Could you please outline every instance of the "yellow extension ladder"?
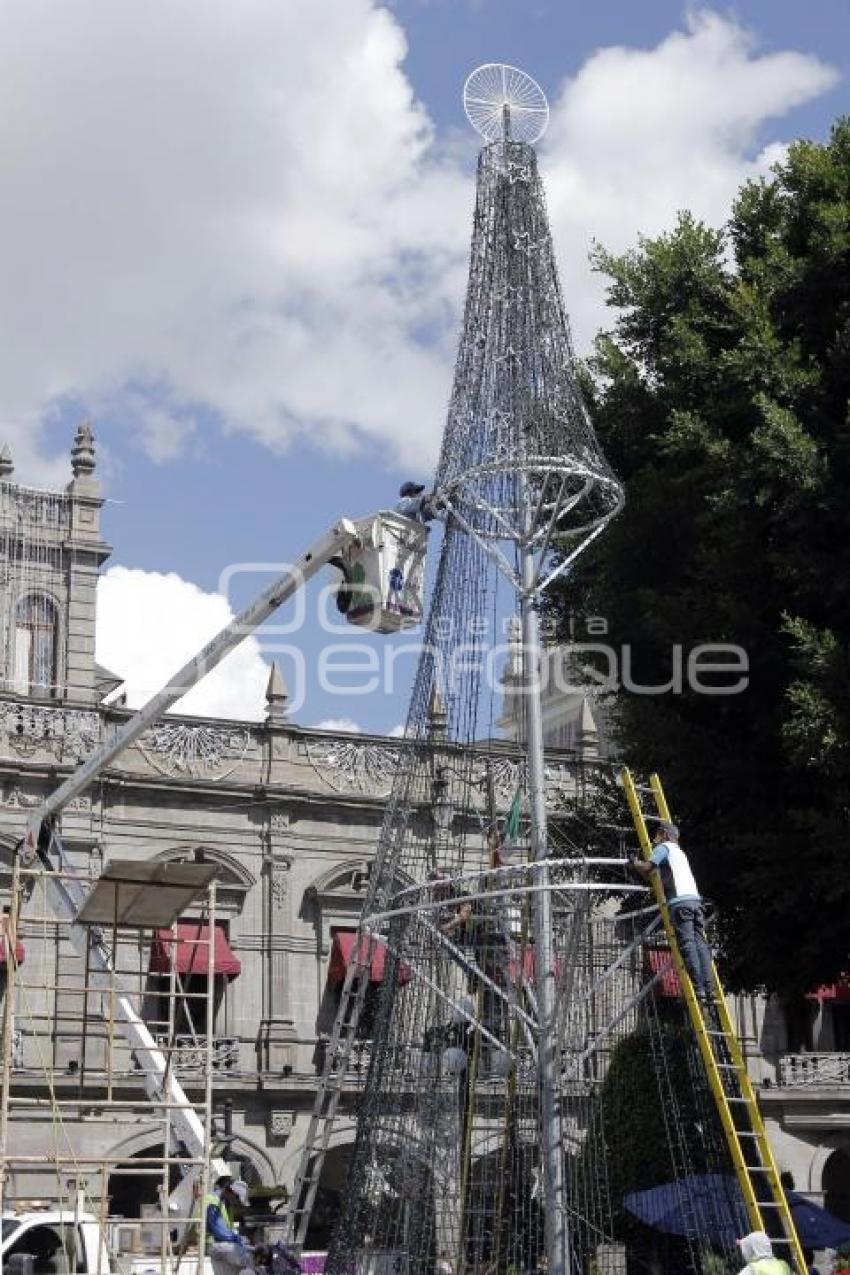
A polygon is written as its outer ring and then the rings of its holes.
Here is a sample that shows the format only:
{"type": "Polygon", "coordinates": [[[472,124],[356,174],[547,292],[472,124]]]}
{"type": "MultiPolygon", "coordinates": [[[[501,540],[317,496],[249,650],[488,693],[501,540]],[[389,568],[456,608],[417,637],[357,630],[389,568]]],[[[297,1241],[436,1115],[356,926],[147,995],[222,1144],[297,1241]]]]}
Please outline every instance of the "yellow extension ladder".
{"type": "MultiPolygon", "coordinates": [[[[727,1007],[722,985],[713,964],[713,1015],[701,1007],[683,961],[658,874],[650,878],[661,913],[676,973],[684,996],[752,1229],[764,1231],[770,1236],[776,1256],[784,1258],[792,1268],[805,1275],[807,1268],[755,1095],[727,1007]]],[[[670,820],[670,812],[658,774],[651,774],[648,785],[638,785],[629,769],[623,770],[622,781],[644,859],[648,859],[652,849],[652,838],[646,820],[670,820]],[[650,809],[645,811],[640,797],[647,796],[650,809]]]]}

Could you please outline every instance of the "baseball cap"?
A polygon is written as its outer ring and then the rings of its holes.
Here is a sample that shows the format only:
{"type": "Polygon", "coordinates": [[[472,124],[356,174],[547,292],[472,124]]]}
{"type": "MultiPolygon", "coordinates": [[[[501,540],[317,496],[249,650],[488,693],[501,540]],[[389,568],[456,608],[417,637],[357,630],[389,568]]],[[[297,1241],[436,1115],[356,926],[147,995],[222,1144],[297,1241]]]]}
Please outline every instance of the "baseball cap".
{"type": "Polygon", "coordinates": [[[399,495],[402,497],[414,496],[419,494],[425,490],[425,485],[416,483],[411,481],[407,481],[400,486],[399,495]]]}

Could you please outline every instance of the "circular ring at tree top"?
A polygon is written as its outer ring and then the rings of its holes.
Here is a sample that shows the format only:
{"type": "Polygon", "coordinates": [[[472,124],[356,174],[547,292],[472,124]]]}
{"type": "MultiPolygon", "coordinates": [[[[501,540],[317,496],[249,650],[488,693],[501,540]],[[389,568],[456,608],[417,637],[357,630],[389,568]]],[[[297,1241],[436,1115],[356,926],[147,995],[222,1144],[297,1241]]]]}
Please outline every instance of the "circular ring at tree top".
{"type": "Polygon", "coordinates": [[[474,70],[466,80],[463,93],[464,108],[469,121],[479,134],[489,142],[506,139],[533,144],[544,134],[549,121],[549,109],[546,97],[539,85],[526,73],[507,64],[487,63],[474,70]]]}

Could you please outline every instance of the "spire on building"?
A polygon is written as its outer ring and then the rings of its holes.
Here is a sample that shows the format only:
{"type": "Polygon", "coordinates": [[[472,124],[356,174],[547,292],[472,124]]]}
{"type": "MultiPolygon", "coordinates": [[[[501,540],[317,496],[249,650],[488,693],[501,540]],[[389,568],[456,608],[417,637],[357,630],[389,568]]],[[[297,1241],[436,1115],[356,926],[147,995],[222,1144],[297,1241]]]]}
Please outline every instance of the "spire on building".
{"type": "Polygon", "coordinates": [[[284,725],[287,715],[288,691],[282,674],[277,662],[272,662],[266,693],[266,723],[270,725],[284,725]]]}
{"type": "Polygon", "coordinates": [[[589,699],[585,696],[582,700],[581,709],[578,723],[577,742],[579,752],[584,759],[588,760],[599,757],[599,734],[597,725],[591,708],[589,699]]]}
{"type": "Polygon", "coordinates": [[[430,734],[432,739],[445,738],[447,725],[447,711],[445,701],[439,686],[435,680],[431,693],[429,708],[429,718],[430,734]]]}
{"type": "Polygon", "coordinates": [[[508,654],[506,664],[502,676],[502,681],[504,685],[508,686],[522,681],[523,671],[523,659],[521,622],[518,616],[513,615],[508,619],[507,632],[508,654]]]}
{"type": "Polygon", "coordinates": [[[0,447],[0,479],[8,478],[12,474],[14,469],[14,465],[11,452],[8,443],[3,443],[0,447]]]}
{"type": "Polygon", "coordinates": [[[77,428],[74,442],[71,452],[72,471],[75,478],[88,477],[93,474],[95,467],[94,435],[91,425],[87,421],[81,423],[77,428]]]}

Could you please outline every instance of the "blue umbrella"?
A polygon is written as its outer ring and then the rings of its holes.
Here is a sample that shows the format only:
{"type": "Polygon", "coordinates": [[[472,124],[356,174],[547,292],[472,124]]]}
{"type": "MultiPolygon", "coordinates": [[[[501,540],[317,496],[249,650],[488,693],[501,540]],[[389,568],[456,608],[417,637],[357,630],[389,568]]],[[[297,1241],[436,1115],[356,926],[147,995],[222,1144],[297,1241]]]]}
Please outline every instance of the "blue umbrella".
{"type": "Polygon", "coordinates": [[[798,1236],[803,1247],[814,1249],[835,1248],[844,1243],[850,1241],[850,1223],[838,1218],[827,1210],[813,1203],[803,1196],[793,1192],[787,1192],[788,1199],[798,1236]]]}
{"type": "Polygon", "coordinates": [[[674,1182],[624,1196],[623,1203],[626,1209],[648,1225],[669,1234],[695,1238],[701,1237],[732,1246],[736,1238],[750,1230],[739,1186],[734,1176],[719,1174],[690,1175],[674,1182]]]}
{"type": "MultiPolygon", "coordinates": [[[[626,1209],[645,1223],[666,1233],[688,1237],[700,1237],[729,1246],[738,1238],[751,1230],[737,1179],[733,1175],[706,1174],[688,1176],[679,1181],[623,1196],[623,1203],[626,1209]]],[[[788,1199],[798,1236],[803,1247],[815,1249],[834,1248],[850,1239],[850,1225],[797,1193],[788,1191],[788,1199]]]]}

